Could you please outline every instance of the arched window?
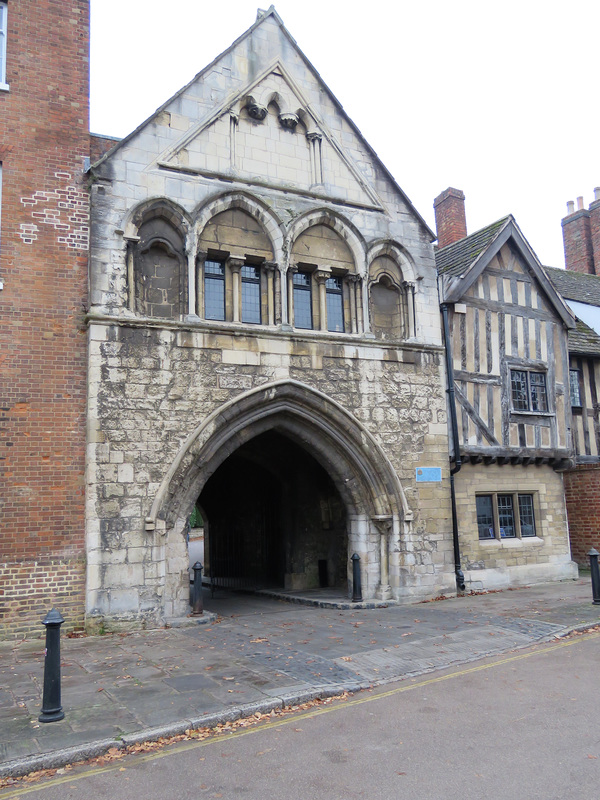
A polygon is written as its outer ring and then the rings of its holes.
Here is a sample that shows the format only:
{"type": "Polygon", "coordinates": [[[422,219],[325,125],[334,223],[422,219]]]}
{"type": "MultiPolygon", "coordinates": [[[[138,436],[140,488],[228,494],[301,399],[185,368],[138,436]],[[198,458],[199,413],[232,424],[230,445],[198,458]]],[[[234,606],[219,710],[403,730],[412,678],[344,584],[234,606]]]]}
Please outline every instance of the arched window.
{"type": "Polygon", "coordinates": [[[356,267],[350,248],[334,229],[324,224],[317,224],[310,227],[298,236],[293,245],[291,254],[292,264],[288,286],[289,310],[290,323],[296,328],[338,332],[356,332],[360,305],[357,295],[356,267]]]}
{"type": "Polygon", "coordinates": [[[397,339],[409,337],[408,309],[406,288],[400,268],[390,256],[383,255],[374,259],[369,270],[369,291],[371,322],[373,332],[377,338],[386,339],[397,339]]]}
{"type": "Polygon", "coordinates": [[[199,242],[197,285],[197,314],[204,319],[240,322],[251,324],[275,324],[278,316],[275,301],[275,271],[273,261],[273,248],[268,236],[258,220],[241,208],[232,208],[215,215],[207,224],[201,234],[199,242]]]}
{"type": "Polygon", "coordinates": [[[182,234],[164,217],[157,215],[144,221],[139,229],[139,240],[135,246],[134,267],[134,311],[146,316],[173,319],[178,319],[186,307],[186,294],[184,242],[182,234]]]}

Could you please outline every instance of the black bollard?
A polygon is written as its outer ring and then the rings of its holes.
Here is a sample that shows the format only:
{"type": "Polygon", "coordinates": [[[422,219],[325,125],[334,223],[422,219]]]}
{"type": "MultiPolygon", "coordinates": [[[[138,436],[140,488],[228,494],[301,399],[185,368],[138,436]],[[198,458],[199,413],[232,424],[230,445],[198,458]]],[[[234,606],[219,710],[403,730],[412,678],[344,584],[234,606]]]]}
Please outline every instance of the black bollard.
{"type": "Polygon", "coordinates": [[[362,602],[361,578],[360,571],[360,557],[356,552],[351,557],[353,569],[353,585],[352,602],[362,602]]]}
{"type": "Polygon", "coordinates": [[[194,577],[192,611],[192,615],[203,615],[202,581],[202,577],[203,565],[198,561],[193,565],[194,577]]]}
{"type": "Polygon", "coordinates": [[[38,719],[43,723],[62,720],[65,716],[61,703],[60,649],[60,627],[65,620],[57,609],[52,609],[42,621],[46,628],[46,644],[44,670],[44,678],[42,712],[38,719]]]}
{"type": "Polygon", "coordinates": [[[598,557],[600,554],[594,547],[587,553],[590,560],[591,578],[592,584],[593,604],[600,604],[600,571],[598,563],[598,557]]]}

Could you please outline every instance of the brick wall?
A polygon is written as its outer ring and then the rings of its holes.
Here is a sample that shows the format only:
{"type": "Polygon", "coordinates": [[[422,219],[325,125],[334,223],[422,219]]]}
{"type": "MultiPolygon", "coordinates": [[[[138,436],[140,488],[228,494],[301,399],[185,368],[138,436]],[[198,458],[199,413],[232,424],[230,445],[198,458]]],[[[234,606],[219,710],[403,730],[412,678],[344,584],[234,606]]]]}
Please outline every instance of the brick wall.
{"type": "Polygon", "coordinates": [[[593,546],[600,551],[600,464],[579,465],[575,470],[565,473],[564,480],[566,501],[572,553],[573,559],[580,565],[589,565],[588,552],[593,546]]]}
{"type": "Polygon", "coordinates": [[[40,631],[39,620],[54,603],[66,618],[65,629],[81,626],[84,600],[84,487],[86,360],[85,308],[87,300],[87,274],[89,202],[83,171],[85,157],[89,155],[88,90],[89,13],[87,0],[22,0],[8,5],[7,76],[10,91],[0,91],[0,157],[3,169],[0,274],[4,289],[0,292],[0,469],[1,563],[0,630],[9,635],[40,631]]]}

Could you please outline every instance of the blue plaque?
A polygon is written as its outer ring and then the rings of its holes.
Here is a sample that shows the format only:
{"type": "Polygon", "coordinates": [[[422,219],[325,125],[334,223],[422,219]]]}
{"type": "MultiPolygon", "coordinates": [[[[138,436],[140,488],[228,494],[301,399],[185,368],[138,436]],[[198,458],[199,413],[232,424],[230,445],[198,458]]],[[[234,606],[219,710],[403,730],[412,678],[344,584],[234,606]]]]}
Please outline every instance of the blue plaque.
{"type": "Polygon", "coordinates": [[[441,482],[442,480],[441,468],[435,467],[416,467],[416,482],[441,482]]]}

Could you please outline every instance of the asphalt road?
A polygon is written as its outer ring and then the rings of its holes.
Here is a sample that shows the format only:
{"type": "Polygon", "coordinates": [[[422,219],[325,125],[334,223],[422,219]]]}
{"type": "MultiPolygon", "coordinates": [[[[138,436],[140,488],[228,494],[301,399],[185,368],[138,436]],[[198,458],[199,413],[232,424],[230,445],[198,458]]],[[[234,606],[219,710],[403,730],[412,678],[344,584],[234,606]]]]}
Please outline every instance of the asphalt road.
{"type": "Polygon", "coordinates": [[[78,768],[44,781],[0,791],[0,800],[19,797],[48,800],[136,800],[140,798],[179,800],[203,798],[297,800],[390,800],[408,796],[413,800],[483,798],[521,800],[597,799],[600,774],[600,694],[598,690],[599,633],[592,633],[477,662],[459,670],[448,670],[361,694],[347,700],[200,742],[182,742],[146,756],[132,755],[103,767],[78,768]]]}

